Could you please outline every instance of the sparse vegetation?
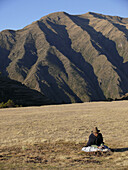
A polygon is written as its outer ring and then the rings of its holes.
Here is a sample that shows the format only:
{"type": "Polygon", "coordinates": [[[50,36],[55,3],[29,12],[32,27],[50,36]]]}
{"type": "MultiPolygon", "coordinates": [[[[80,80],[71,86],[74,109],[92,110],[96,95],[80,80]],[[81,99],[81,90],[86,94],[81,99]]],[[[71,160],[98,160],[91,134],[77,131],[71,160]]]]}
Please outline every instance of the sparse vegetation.
{"type": "Polygon", "coordinates": [[[2,102],[1,104],[0,102],[0,108],[5,108],[18,107],[18,105],[14,105],[16,104],[11,100],[9,99],[6,103],[2,102]]]}

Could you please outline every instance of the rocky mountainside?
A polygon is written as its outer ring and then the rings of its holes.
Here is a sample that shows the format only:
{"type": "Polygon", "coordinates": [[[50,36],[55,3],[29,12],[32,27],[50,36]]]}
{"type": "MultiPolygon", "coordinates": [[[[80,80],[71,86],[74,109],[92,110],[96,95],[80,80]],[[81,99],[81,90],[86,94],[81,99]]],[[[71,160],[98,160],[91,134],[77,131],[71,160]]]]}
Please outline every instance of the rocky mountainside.
{"type": "Polygon", "coordinates": [[[58,103],[65,103],[91,101],[104,100],[107,98],[119,98],[123,95],[128,92],[128,18],[122,18],[115,16],[107,16],[90,12],[83,15],[70,15],[64,12],[58,12],[46,16],[20,30],[15,31],[13,30],[5,30],[0,33],[0,71],[5,75],[10,77],[10,78],[21,82],[30,88],[37,90],[52,100],[58,103]]]}
{"type": "Polygon", "coordinates": [[[16,105],[29,106],[34,106],[38,105],[36,106],[42,105],[53,104],[52,101],[51,101],[48,99],[43,95],[37,91],[35,90],[33,90],[27,87],[19,82],[18,82],[14,80],[8,79],[10,78],[0,76],[0,103],[2,102],[6,102],[10,99],[13,100],[16,105]]]}

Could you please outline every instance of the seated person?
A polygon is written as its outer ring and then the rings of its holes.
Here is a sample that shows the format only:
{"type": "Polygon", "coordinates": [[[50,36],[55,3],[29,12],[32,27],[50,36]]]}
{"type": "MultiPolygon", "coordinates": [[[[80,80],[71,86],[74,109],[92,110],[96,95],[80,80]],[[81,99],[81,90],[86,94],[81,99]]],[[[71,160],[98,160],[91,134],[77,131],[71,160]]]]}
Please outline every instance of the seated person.
{"type": "Polygon", "coordinates": [[[90,136],[89,135],[89,139],[87,143],[86,147],[94,145],[97,145],[99,149],[100,148],[103,148],[104,147],[103,144],[104,144],[102,134],[98,132],[100,132],[100,129],[99,131],[97,127],[96,127],[92,130],[94,131],[90,131],[92,132],[90,136]]]}

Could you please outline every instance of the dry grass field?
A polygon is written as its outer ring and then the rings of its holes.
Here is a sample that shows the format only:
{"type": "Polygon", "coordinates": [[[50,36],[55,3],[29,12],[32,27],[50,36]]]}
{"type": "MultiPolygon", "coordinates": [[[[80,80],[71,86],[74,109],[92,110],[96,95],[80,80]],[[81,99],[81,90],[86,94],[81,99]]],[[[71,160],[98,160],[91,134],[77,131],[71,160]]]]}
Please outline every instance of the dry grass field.
{"type": "Polygon", "coordinates": [[[128,101],[119,101],[117,102],[97,102],[78,104],[46,106],[38,107],[19,108],[1,109],[0,112],[0,158],[0,169],[21,169],[25,170],[34,169],[76,169],[80,170],[85,169],[128,169],[128,134],[127,136],[128,128],[128,101]],[[102,133],[104,137],[104,142],[111,148],[115,151],[107,154],[95,154],[91,155],[81,152],[81,148],[84,146],[87,141],[90,132],[94,126],[98,126],[102,133]]]}

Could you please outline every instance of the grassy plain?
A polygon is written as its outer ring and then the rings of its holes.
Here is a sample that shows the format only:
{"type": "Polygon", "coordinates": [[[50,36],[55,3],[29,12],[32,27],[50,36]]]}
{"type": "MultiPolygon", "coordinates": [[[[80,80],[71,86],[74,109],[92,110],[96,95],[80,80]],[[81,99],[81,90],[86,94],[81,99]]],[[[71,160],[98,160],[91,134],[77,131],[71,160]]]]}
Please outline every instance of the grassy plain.
{"type": "Polygon", "coordinates": [[[128,169],[128,134],[127,136],[128,128],[128,101],[118,101],[116,102],[96,102],[79,104],[61,105],[34,107],[19,108],[1,109],[0,112],[0,127],[1,131],[0,136],[0,169],[69,169],[111,169],[128,169]],[[87,141],[90,132],[94,126],[98,126],[98,127],[103,135],[105,144],[116,151],[109,154],[101,155],[89,155],[81,152],[81,148],[84,146],[87,141]]]}

